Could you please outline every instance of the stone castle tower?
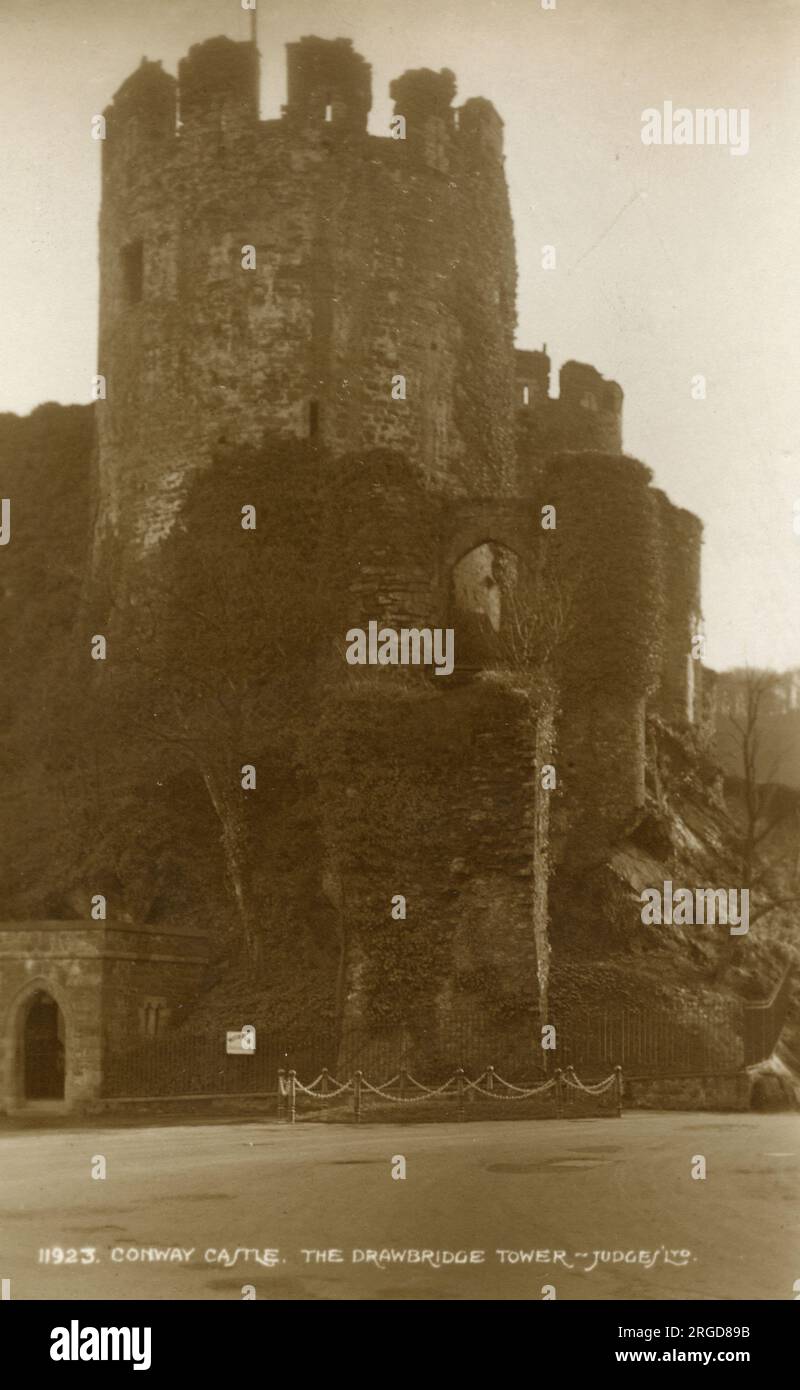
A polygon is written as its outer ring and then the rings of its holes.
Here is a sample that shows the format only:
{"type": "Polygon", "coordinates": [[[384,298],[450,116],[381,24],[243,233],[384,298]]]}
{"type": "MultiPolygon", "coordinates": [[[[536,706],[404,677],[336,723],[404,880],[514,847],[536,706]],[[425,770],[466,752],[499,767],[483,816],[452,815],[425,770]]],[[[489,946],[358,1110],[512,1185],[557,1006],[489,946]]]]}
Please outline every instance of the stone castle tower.
{"type": "Polygon", "coordinates": [[[460,494],[514,491],[514,391],[515,257],[502,154],[502,122],[491,104],[478,98],[454,109],[455,79],[449,71],[409,71],[391,85],[397,113],[405,116],[405,139],[369,135],[372,72],[348,41],[307,37],[288,45],[288,100],[280,120],[258,119],[259,56],[255,45],[219,38],[193,47],[175,79],[147,60],[121,87],[108,110],[103,156],[99,365],[108,387],[99,412],[100,536],[140,547],[167,527],[183,482],[219,442],[258,441],[265,430],[317,437],[333,453],[387,446],[421,463],[432,484],[460,494]],[[392,400],[391,383],[397,373],[406,377],[407,401],[392,400]],[[255,269],[243,269],[246,247],[255,248],[255,269]]]}
{"type": "Polygon", "coordinates": [[[414,875],[422,945],[438,940],[438,1006],[492,974],[536,996],[536,931],[546,930],[549,865],[597,860],[645,805],[646,713],[684,722],[698,720],[700,693],[691,643],[700,619],[700,524],[650,485],[649,469],[622,453],[622,390],[591,366],[568,361],[552,396],[549,357],[514,348],[516,264],[502,149],[502,120],[489,102],[476,98],[455,109],[452,72],[408,71],[390,85],[397,119],[384,137],[368,134],[371,70],[347,40],[307,37],[288,45],[288,101],[279,120],[258,119],[259,57],[255,44],[216,38],[192,48],[176,80],[145,59],[107,108],[103,162],[99,366],[108,390],[97,409],[97,515],[94,565],[119,586],[170,529],[189,481],[220,446],[257,445],[266,432],[318,441],[328,458],[346,458],[339,497],[360,547],[340,628],[367,622],[455,627],[457,645],[472,618],[500,631],[509,573],[533,576],[532,607],[564,603],[574,617],[552,673],[558,698],[535,709],[519,688],[435,682],[415,706],[392,706],[390,688],[330,691],[331,747],[358,746],[362,782],[345,787],[332,775],[320,832],[332,898],[352,915],[349,997],[356,1017],[371,973],[377,989],[384,966],[373,935],[388,883],[414,875]],[[426,750],[397,768],[397,796],[375,832],[375,799],[397,748],[426,750]],[[559,763],[554,837],[539,769],[559,763]],[[412,834],[406,810],[428,778],[419,815],[430,814],[430,831],[412,834]],[[381,843],[367,852],[348,838],[362,805],[361,825],[381,843]],[[379,479],[360,463],[377,450],[393,462],[379,479]],[[545,506],[558,513],[557,530],[543,531],[539,516],[545,506]],[[354,862],[372,866],[349,880],[354,862]],[[402,376],[405,399],[392,391],[402,376]]]}

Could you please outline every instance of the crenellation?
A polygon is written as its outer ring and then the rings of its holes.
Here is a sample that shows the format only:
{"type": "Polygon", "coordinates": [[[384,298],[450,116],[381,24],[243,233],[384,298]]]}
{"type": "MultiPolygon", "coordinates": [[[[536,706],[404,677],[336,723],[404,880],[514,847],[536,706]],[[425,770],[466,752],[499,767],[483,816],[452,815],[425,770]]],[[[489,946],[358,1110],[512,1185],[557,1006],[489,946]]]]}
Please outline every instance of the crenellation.
{"type": "MultiPolygon", "coordinates": [[[[177,120],[177,80],[164,71],[160,61],[151,62],[143,56],[140,66],[120,87],[105,112],[107,127],[107,142],[112,133],[117,144],[124,126],[135,126],[137,135],[152,139],[166,139],[175,135],[177,120]]],[[[107,155],[112,145],[105,142],[103,154],[107,155]]]]}
{"type": "Polygon", "coordinates": [[[622,418],[623,392],[617,383],[606,379],[594,366],[573,361],[563,364],[559,374],[559,395],[550,396],[550,360],[543,349],[542,353],[517,351],[515,380],[517,447],[521,481],[542,471],[550,454],[566,451],[595,451],[612,454],[622,454],[622,418]]]}
{"type": "Polygon", "coordinates": [[[458,121],[457,128],[458,144],[470,172],[480,169],[492,168],[492,163],[500,167],[503,156],[503,138],[504,124],[494,105],[485,98],[470,98],[456,113],[458,121]]]}
{"type": "Polygon", "coordinates": [[[350,39],[323,40],[313,36],[307,36],[294,43],[287,44],[287,103],[283,110],[287,120],[299,126],[327,126],[326,134],[365,134],[368,116],[372,105],[372,67],[354,50],[350,39]]]}
{"type": "Polygon", "coordinates": [[[192,46],[187,57],[180,61],[178,70],[179,118],[183,136],[213,127],[224,131],[254,124],[259,116],[260,59],[256,46],[250,42],[239,43],[224,37],[218,37],[192,46]]]}
{"type": "Polygon", "coordinates": [[[395,114],[405,116],[410,134],[419,134],[430,119],[438,120],[446,130],[454,129],[454,114],[452,105],[457,89],[455,73],[448,69],[443,69],[438,72],[427,68],[407,71],[391,82],[389,93],[394,102],[395,114]]]}

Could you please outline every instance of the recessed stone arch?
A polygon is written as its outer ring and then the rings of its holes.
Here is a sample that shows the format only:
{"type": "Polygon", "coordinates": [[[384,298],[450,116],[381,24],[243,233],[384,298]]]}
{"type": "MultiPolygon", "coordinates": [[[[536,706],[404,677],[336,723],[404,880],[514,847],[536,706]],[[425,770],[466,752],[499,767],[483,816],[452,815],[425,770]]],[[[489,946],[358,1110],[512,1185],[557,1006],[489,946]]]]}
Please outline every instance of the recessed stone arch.
{"type": "Polygon", "coordinates": [[[486,542],[466,551],[450,570],[447,597],[447,626],[453,629],[455,636],[455,669],[464,674],[499,665],[502,620],[505,595],[504,575],[517,564],[516,553],[492,542],[486,542]]]}
{"type": "Polygon", "coordinates": [[[492,544],[501,546],[530,562],[533,558],[538,538],[539,517],[532,502],[526,499],[513,499],[503,503],[491,502],[461,504],[451,511],[446,528],[442,554],[443,568],[448,575],[463,557],[483,545],[492,544]]]}
{"type": "Polygon", "coordinates": [[[3,1084],[7,1108],[15,1109],[43,1102],[67,1107],[72,1097],[74,1031],[70,1007],[60,986],[45,974],[37,974],[18,990],[9,1002],[4,1023],[5,1060],[3,1084]],[[30,1055],[38,1042],[40,1050],[38,1059],[30,1055]],[[52,1018],[48,1020],[48,1002],[52,1007],[52,1018]],[[40,1014],[38,1018],[32,1017],[34,1010],[40,1014]]]}
{"type": "Polygon", "coordinates": [[[448,625],[455,629],[456,667],[464,674],[502,664],[512,655],[509,648],[509,621],[524,588],[529,602],[534,592],[537,530],[533,505],[524,499],[512,499],[504,502],[463,503],[452,509],[443,547],[443,597],[448,625]]]}

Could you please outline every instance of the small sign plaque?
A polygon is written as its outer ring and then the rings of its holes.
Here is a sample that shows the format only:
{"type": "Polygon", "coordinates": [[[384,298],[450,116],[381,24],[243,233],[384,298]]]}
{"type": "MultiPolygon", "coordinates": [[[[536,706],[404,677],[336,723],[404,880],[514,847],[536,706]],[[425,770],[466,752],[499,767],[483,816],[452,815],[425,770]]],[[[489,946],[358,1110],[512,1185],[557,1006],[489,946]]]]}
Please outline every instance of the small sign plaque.
{"type": "Polygon", "coordinates": [[[249,1055],[255,1051],[255,1030],[252,1025],[247,1025],[240,1030],[226,1032],[226,1054],[249,1055]]]}

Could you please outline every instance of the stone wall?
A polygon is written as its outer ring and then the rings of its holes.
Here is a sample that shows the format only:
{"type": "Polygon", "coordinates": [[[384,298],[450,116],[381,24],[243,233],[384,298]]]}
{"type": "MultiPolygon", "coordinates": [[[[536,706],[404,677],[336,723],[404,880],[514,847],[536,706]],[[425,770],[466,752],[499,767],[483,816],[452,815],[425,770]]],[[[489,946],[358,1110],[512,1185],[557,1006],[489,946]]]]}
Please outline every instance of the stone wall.
{"type": "Polygon", "coordinates": [[[656,687],[661,664],[664,599],[657,512],[649,471],[639,461],[614,455],[575,452],[557,455],[550,459],[542,488],[559,517],[556,530],[543,534],[544,572],[541,601],[552,607],[557,629],[556,672],[560,693],[560,714],[557,737],[560,780],[569,828],[567,854],[576,862],[600,858],[636,810],[645,804],[645,748],[644,721],[646,702],[656,687]]]}
{"type": "Polygon", "coordinates": [[[702,523],[691,513],[672,504],[663,492],[657,491],[661,551],[665,594],[661,667],[658,688],[654,696],[654,708],[668,721],[678,723],[703,723],[703,680],[702,649],[693,657],[693,637],[702,633],[701,576],[702,523]]]}
{"type": "Polygon", "coordinates": [[[570,360],[562,366],[559,376],[559,394],[550,396],[551,364],[546,352],[520,351],[515,352],[515,402],[518,485],[522,492],[527,491],[552,456],[567,451],[621,454],[623,392],[617,383],[606,379],[592,366],[570,360]]]}
{"type": "Polygon", "coordinates": [[[548,855],[547,793],[540,793],[537,770],[552,750],[552,723],[546,703],[505,682],[489,680],[439,693],[422,685],[399,692],[366,678],[331,709],[320,735],[320,794],[328,872],[347,942],[344,986],[346,1023],[392,1023],[467,1002],[487,1012],[533,1007],[537,999],[537,935],[546,936],[548,855]],[[398,893],[406,898],[406,919],[392,918],[392,897],[398,893]]]}
{"type": "Polygon", "coordinates": [[[136,928],[125,924],[79,921],[0,923],[0,1109],[12,1110],[24,1104],[22,1032],[27,1004],[39,989],[52,997],[62,1012],[65,1030],[65,1109],[72,1109],[100,1093],[105,1049],[119,1045],[125,1037],[144,1036],[146,1002],[161,1002],[165,1027],[200,987],[204,965],[205,939],[158,929],[136,928]]]}
{"type": "Polygon", "coordinates": [[[748,1073],[742,1072],[735,1075],[624,1079],[624,1108],[687,1111],[738,1112],[750,1110],[752,1079],[748,1073]]]}

